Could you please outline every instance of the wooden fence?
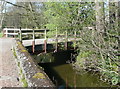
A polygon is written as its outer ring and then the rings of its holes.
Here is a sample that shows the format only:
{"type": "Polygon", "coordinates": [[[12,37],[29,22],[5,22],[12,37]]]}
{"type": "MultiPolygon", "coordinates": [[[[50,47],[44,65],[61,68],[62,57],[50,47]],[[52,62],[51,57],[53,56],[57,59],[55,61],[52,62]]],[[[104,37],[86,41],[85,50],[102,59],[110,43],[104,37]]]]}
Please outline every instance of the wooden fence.
{"type": "MultiPolygon", "coordinates": [[[[13,36],[19,36],[20,33],[22,33],[22,35],[32,35],[33,34],[33,30],[34,29],[23,29],[19,28],[21,29],[15,28],[5,28],[3,29],[3,33],[6,37],[13,36]]],[[[41,33],[41,31],[48,30],[46,29],[35,29],[34,31],[37,31],[35,34],[41,35],[40,34],[45,34],[43,32],[41,33]]]]}
{"type": "MultiPolygon", "coordinates": [[[[32,35],[32,50],[34,54],[35,50],[35,44],[36,46],[35,42],[36,44],[35,40],[36,42],[35,35],[43,35],[44,37],[44,44],[43,42],[44,46],[44,50],[46,54],[47,50],[47,39],[51,39],[52,38],[47,38],[47,31],[49,30],[45,29],[33,29],[35,28],[31,29],[23,29],[19,28],[21,29],[9,28],[4,28],[3,31],[5,36],[7,37],[11,36],[15,37],[15,36],[19,37],[20,41],[23,42],[23,36],[26,35],[24,36],[31,35],[32,35]]],[[[75,44],[78,36],[79,38],[79,36],[75,30],[74,33],[70,34],[69,35],[67,31],[66,30],[64,34],[58,34],[58,32],[56,28],[56,33],[54,34],[55,36],[54,35],[55,43],[55,50],[57,53],[58,49],[58,42],[61,42],[57,40],[61,39],[65,39],[61,41],[65,43],[65,47],[66,51],[68,47],[67,48],[68,44],[68,38],[72,37],[71,38],[72,40],[69,39],[69,41],[74,41],[75,44]],[[61,36],[63,37],[60,37],[61,36]]]]}

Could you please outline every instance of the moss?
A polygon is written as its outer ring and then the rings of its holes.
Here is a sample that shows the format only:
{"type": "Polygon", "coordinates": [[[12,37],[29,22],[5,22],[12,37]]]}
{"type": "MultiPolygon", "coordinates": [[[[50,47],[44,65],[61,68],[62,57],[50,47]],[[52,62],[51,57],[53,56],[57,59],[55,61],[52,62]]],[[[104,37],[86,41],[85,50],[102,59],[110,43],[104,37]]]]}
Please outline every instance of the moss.
{"type": "Polygon", "coordinates": [[[19,49],[20,47],[20,51],[23,52],[28,52],[22,44],[21,42],[17,42],[18,46],[19,49]]]}
{"type": "MultiPolygon", "coordinates": [[[[19,76],[21,76],[21,79],[20,79],[23,84],[23,87],[28,87],[28,84],[26,80],[21,67],[20,66],[20,62],[17,63],[17,64],[20,70],[19,76]]],[[[16,53],[15,48],[12,48],[14,56],[16,57],[14,58],[17,58],[17,54],[16,53]]],[[[24,48],[20,42],[17,42],[17,44],[18,44],[20,48],[24,48]]],[[[22,50],[22,52],[27,52],[27,50],[22,50]]]]}
{"type": "Polygon", "coordinates": [[[0,37],[3,37],[3,33],[0,33],[0,37]]]}
{"type": "MultiPolygon", "coordinates": [[[[12,48],[13,53],[16,59],[17,59],[17,55],[15,49],[16,48],[12,48]]],[[[18,67],[20,67],[20,62],[17,62],[18,67]]]]}
{"type": "Polygon", "coordinates": [[[45,79],[45,75],[42,73],[37,73],[32,77],[34,78],[41,79],[45,79]]]}
{"type": "Polygon", "coordinates": [[[23,84],[23,87],[28,87],[28,84],[23,73],[21,67],[20,69],[20,73],[19,74],[21,77],[21,79],[20,79],[23,84]]]}
{"type": "Polygon", "coordinates": [[[45,54],[40,54],[39,56],[35,56],[36,61],[35,59],[35,61],[38,63],[43,63],[50,62],[54,62],[55,60],[51,53],[47,53],[45,54]]]}
{"type": "Polygon", "coordinates": [[[20,62],[18,62],[18,67],[20,67],[20,62]]]}
{"type": "Polygon", "coordinates": [[[24,48],[21,42],[17,42],[19,48],[23,49],[24,48]]]}
{"type": "Polygon", "coordinates": [[[20,74],[22,74],[22,69],[20,67],[20,74]]]}
{"type": "Polygon", "coordinates": [[[28,87],[28,84],[23,74],[20,76],[22,76],[21,81],[23,83],[23,87],[28,87]]]}
{"type": "Polygon", "coordinates": [[[15,48],[12,48],[13,54],[15,58],[17,58],[17,54],[16,53],[15,48]]]}
{"type": "Polygon", "coordinates": [[[18,41],[17,40],[17,44],[20,45],[22,43],[18,41]]]}
{"type": "Polygon", "coordinates": [[[27,50],[21,50],[21,52],[27,52],[27,50]]]}
{"type": "Polygon", "coordinates": [[[21,75],[19,72],[19,77],[21,75]]]}

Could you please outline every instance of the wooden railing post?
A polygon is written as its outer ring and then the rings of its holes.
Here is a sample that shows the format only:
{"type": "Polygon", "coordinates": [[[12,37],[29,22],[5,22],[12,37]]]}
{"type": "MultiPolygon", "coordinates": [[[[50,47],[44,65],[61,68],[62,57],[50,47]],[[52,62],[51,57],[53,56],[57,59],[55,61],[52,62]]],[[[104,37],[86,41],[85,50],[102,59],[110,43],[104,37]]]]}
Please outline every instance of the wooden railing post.
{"type": "Polygon", "coordinates": [[[14,31],[14,39],[15,37],[15,29],[14,31]]]}
{"type": "Polygon", "coordinates": [[[3,31],[3,37],[7,35],[4,34],[6,33],[4,29],[3,31]]]}
{"type": "Polygon", "coordinates": [[[56,29],[56,40],[55,51],[56,53],[58,50],[58,37],[57,26],[56,29]]]}
{"type": "Polygon", "coordinates": [[[6,32],[6,37],[8,37],[8,29],[6,27],[6,31],[5,34],[6,32]]]}
{"type": "Polygon", "coordinates": [[[45,35],[44,46],[44,50],[46,54],[47,52],[47,32],[45,28],[45,35]]]}
{"type": "Polygon", "coordinates": [[[68,34],[66,30],[65,35],[66,36],[65,43],[65,50],[67,50],[68,46],[68,34]]]}
{"type": "Polygon", "coordinates": [[[19,32],[20,34],[19,38],[20,36],[20,41],[22,44],[22,35],[21,26],[19,32]]]}
{"type": "Polygon", "coordinates": [[[32,46],[32,50],[34,54],[35,51],[35,35],[34,26],[33,28],[33,37],[32,46]]]}

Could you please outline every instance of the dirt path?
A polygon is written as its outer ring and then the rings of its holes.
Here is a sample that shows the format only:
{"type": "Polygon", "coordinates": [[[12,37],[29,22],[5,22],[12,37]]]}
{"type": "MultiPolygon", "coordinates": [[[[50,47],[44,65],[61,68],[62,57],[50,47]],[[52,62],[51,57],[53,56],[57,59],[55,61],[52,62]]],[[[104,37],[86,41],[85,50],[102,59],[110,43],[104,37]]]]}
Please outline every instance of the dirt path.
{"type": "Polygon", "coordinates": [[[18,77],[19,77],[18,72],[17,65],[13,54],[12,50],[11,50],[13,45],[14,45],[15,42],[13,38],[0,38],[0,88],[3,87],[21,87],[21,85],[20,81],[18,77]]]}

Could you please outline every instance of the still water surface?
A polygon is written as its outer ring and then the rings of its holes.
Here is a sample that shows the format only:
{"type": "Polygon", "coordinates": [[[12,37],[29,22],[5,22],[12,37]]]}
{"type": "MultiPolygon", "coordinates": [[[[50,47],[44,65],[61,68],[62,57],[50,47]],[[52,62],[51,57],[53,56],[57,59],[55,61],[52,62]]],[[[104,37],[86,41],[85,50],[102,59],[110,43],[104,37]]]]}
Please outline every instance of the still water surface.
{"type": "MultiPolygon", "coordinates": [[[[72,60],[71,57],[71,53],[75,53],[72,51],[65,51],[63,52],[53,53],[52,56],[55,60],[53,61],[55,62],[49,63],[38,63],[39,65],[43,67],[45,71],[53,82],[58,86],[76,87],[105,87],[110,86],[110,85],[100,80],[100,76],[98,74],[94,74],[89,72],[82,71],[78,73],[74,68],[73,70],[73,67],[71,63],[68,64],[69,61],[72,60]]],[[[50,56],[47,58],[50,59],[50,56]]],[[[41,54],[40,56],[42,56],[41,54]]]]}

